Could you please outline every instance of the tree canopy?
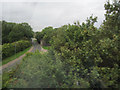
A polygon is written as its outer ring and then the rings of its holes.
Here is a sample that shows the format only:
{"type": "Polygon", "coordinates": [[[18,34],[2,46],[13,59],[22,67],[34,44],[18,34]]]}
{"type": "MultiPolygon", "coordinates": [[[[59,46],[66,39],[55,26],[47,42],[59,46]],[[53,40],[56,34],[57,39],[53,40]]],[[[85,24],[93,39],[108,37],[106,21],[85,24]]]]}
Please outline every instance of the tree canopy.
{"type": "Polygon", "coordinates": [[[2,21],[2,44],[7,43],[16,42],[14,41],[23,40],[28,40],[26,39],[30,40],[31,38],[32,36],[33,38],[33,32],[31,26],[27,23],[14,23],[10,22],[2,21]]]}
{"type": "MultiPolygon", "coordinates": [[[[111,4],[108,2],[104,5],[106,12],[104,21],[100,27],[101,28],[96,28],[94,25],[95,22],[97,22],[97,17],[90,16],[86,21],[81,24],[78,22],[74,22],[74,24],[70,25],[70,24],[62,26],[53,30],[46,29],[39,33],[43,33],[43,38],[42,36],[40,40],[42,40],[42,38],[45,42],[49,42],[52,48],[58,56],[62,58],[61,61],[65,64],[64,69],[65,67],[66,71],[70,73],[70,70],[73,76],[74,74],[80,83],[79,78],[82,78],[89,81],[91,87],[102,87],[103,82],[105,82],[107,87],[118,87],[119,81],[120,80],[119,73],[118,73],[120,70],[118,67],[120,66],[120,35],[120,2],[115,2],[111,4]],[[103,81],[100,86],[100,80],[102,80],[103,81]],[[105,73],[108,69],[108,71],[105,75],[104,71],[105,73]],[[113,72],[113,70],[116,75],[114,74],[113,76],[113,72]],[[111,69],[112,71],[109,71],[111,69]],[[91,76],[90,74],[91,72],[91,76]],[[88,78],[89,76],[89,80],[88,78]]],[[[37,35],[39,36],[41,34],[37,35]]]]}

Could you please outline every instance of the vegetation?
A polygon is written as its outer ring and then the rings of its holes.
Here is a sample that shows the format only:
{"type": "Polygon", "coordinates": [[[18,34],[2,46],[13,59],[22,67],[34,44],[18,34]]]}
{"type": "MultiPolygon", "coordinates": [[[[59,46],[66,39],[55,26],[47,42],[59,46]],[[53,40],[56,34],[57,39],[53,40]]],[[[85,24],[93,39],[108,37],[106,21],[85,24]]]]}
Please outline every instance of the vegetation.
{"type": "Polygon", "coordinates": [[[11,79],[15,72],[15,70],[12,70],[8,72],[5,72],[1,75],[0,73],[0,77],[2,77],[0,79],[2,79],[1,81],[2,83],[2,88],[6,88],[6,87],[11,79]]]}
{"type": "MultiPolygon", "coordinates": [[[[97,29],[94,25],[95,22],[97,22],[97,17],[94,17],[92,16],[86,20],[86,23],[83,22],[80,26],[79,22],[75,22],[74,25],[65,25],[59,28],[53,30],[52,29],[50,34],[52,35],[47,42],[50,42],[50,44],[57,54],[62,58],[62,62],[66,63],[68,66],[66,66],[69,72],[70,68],[67,67],[72,67],[72,72],[74,72],[73,74],[79,75],[77,77],[78,81],[80,77],[84,78],[85,80],[89,78],[88,77],[90,78],[89,73],[94,72],[92,73],[96,73],[94,77],[90,77],[93,79],[89,80],[89,82],[91,85],[91,87],[100,87],[104,81],[106,87],[118,87],[119,79],[120,77],[118,76],[120,61],[120,47],[119,49],[120,43],[120,10],[120,3],[118,2],[111,4],[108,1],[105,5],[106,14],[105,15],[105,19],[103,23],[99,29],[97,29]],[[102,74],[109,68],[111,71],[106,74],[102,74]],[[113,74],[112,69],[113,71],[115,70],[116,75],[113,76],[113,74]],[[98,71],[102,69],[104,70],[102,71],[98,71]],[[97,77],[98,81],[94,81],[96,80],[97,77]],[[100,80],[102,80],[101,84],[100,81],[100,80]],[[116,77],[113,79],[111,78],[116,77]],[[95,69],[96,71],[93,70],[95,69]],[[101,76],[106,76],[104,77],[101,76]],[[99,86],[98,84],[99,82],[99,86]]],[[[41,40],[45,38],[43,36],[43,38],[41,40]]],[[[44,36],[47,35],[46,33],[44,36]]]]}
{"type": "Polygon", "coordinates": [[[54,35],[53,30],[54,30],[53,27],[50,26],[45,28],[41,31],[43,32],[37,32],[36,34],[36,38],[39,43],[40,43],[41,40],[45,41],[43,43],[43,45],[49,46],[47,45],[50,45],[50,41],[53,35],[54,35]]]}
{"type": "Polygon", "coordinates": [[[14,60],[27,52],[31,47],[28,48],[24,50],[19,52],[12,56],[7,58],[2,61],[2,65],[6,64],[11,61],[14,60]]]}
{"type": "Polygon", "coordinates": [[[31,44],[29,41],[23,40],[21,40],[16,42],[11,43],[7,43],[3,45],[2,46],[2,59],[5,60],[5,58],[9,57],[15,54],[16,53],[17,53],[24,50],[32,45],[31,44]]]}
{"type": "Polygon", "coordinates": [[[47,50],[51,49],[50,48],[50,46],[43,46],[41,47],[47,50]]]}
{"type": "Polygon", "coordinates": [[[30,40],[31,38],[32,36],[33,38],[33,33],[32,29],[28,23],[18,23],[20,24],[8,22],[4,21],[2,21],[2,44],[16,42],[14,41],[25,40],[30,40]]]}
{"type": "Polygon", "coordinates": [[[44,28],[42,32],[38,32],[36,33],[36,37],[38,42],[43,41],[47,44],[45,45],[51,45],[50,48],[47,53],[43,54],[39,52],[32,53],[28,53],[26,57],[24,58],[23,62],[18,69],[14,74],[6,85],[6,87],[13,88],[21,88],[19,87],[26,88],[30,87],[33,88],[91,88],[120,88],[120,67],[119,69],[120,63],[120,10],[120,2],[115,2],[111,5],[108,1],[105,5],[106,14],[105,15],[105,19],[103,23],[98,30],[94,25],[96,21],[97,23],[97,17],[90,16],[86,21],[81,24],[78,22],[76,22],[72,25],[65,25],[59,28],[55,28],[55,30],[51,27],[44,28]]]}
{"type": "Polygon", "coordinates": [[[59,87],[59,86],[63,81],[60,79],[65,78],[64,75],[65,71],[64,73],[64,68],[62,67],[62,63],[59,59],[55,61],[53,60],[54,56],[51,54],[42,54],[38,52],[36,52],[36,53],[28,55],[25,58],[23,62],[23,64],[21,64],[19,69],[17,70],[16,74],[13,75],[15,76],[13,76],[15,80],[11,79],[11,83],[7,86],[13,88],[14,87],[19,88],[19,87],[30,88],[37,88],[54,87],[59,87]],[[33,59],[35,60],[34,62],[33,59]],[[37,58],[35,59],[33,58],[37,58]],[[41,66],[40,64],[41,62],[41,66]]]}
{"type": "Polygon", "coordinates": [[[2,45],[0,45],[0,66],[2,63],[1,64],[2,61],[2,45]]]}

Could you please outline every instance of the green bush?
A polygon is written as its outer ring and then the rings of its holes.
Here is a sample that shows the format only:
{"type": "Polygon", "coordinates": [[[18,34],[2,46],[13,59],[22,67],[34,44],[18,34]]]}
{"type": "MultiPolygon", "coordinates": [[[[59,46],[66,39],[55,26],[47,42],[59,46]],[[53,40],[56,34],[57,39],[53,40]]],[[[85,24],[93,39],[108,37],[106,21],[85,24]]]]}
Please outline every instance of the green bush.
{"type": "Polygon", "coordinates": [[[98,71],[100,75],[101,80],[104,82],[107,87],[111,87],[118,88],[120,87],[120,81],[119,83],[120,75],[119,77],[120,73],[120,70],[118,65],[116,65],[112,68],[106,67],[102,67],[98,68],[98,71]]]}
{"type": "Polygon", "coordinates": [[[31,46],[31,43],[29,41],[23,40],[21,40],[16,42],[10,43],[9,43],[2,45],[2,59],[4,59],[13,55],[18,52],[22,51],[27,48],[31,46]]]}
{"type": "Polygon", "coordinates": [[[63,67],[63,64],[59,58],[53,55],[52,54],[52,53],[41,54],[40,52],[35,52],[35,53],[28,55],[24,58],[23,62],[20,66],[16,73],[14,74],[13,78],[12,78],[10,83],[8,83],[7,87],[18,88],[51,88],[49,87],[54,88],[61,87],[64,82],[66,77],[65,76],[65,71],[63,67]]]}
{"type": "Polygon", "coordinates": [[[51,53],[49,53],[42,55],[41,54],[37,52],[34,54],[29,54],[27,55],[28,57],[24,59],[24,64],[22,64],[19,71],[15,74],[14,78],[17,78],[18,82],[24,82],[20,84],[19,83],[13,84],[14,82],[7,86],[14,87],[49,87],[80,88],[105,88],[109,87],[114,88],[119,88],[120,86],[120,79],[119,75],[120,69],[119,67],[120,65],[120,22],[119,17],[120,3],[115,4],[111,4],[108,2],[105,6],[106,13],[105,15],[105,19],[103,23],[99,29],[97,29],[93,24],[97,21],[97,17],[93,18],[92,15],[88,20],[87,18],[86,23],[79,24],[79,22],[73,24],[75,25],[65,25],[59,28],[53,30],[48,29],[44,29],[43,32],[44,32],[44,36],[42,36],[43,33],[38,34],[37,38],[39,42],[42,39],[46,41],[51,45],[51,49],[54,49],[52,50],[47,50],[51,53]],[[52,33],[46,33],[50,31],[52,33]]]}

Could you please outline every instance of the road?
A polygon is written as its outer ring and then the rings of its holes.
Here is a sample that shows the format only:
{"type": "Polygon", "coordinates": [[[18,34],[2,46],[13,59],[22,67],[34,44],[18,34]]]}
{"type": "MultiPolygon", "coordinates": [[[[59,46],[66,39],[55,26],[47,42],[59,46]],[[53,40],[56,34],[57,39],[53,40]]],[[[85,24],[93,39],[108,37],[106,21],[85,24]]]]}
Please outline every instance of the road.
{"type": "MultiPolygon", "coordinates": [[[[23,55],[16,59],[12,61],[11,61],[8,63],[0,67],[0,73],[2,73],[2,72],[7,70],[8,71],[12,69],[12,68],[16,68],[16,67],[21,61],[26,54],[23,55]],[[2,70],[2,71],[1,72],[1,70],[2,70]]],[[[27,52],[33,52],[33,54],[36,50],[41,51],[42,49],[41,45],[35,40],[37,39],[33,39],[32,42],[32,46],[30,50],[27,52]]]]}
{"type": "Polygon", "coordinates": [[[33,48],[31,52],[35,52],[36,50],[41,51],[41,46],[35,39],[32,44],[33,46],[33,48]]]}

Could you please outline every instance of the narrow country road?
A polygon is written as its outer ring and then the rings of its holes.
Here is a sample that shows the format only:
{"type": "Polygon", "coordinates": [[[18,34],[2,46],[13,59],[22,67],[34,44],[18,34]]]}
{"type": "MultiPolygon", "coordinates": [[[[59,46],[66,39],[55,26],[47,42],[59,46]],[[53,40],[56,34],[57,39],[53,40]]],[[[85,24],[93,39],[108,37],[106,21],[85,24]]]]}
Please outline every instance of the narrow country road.
{"type": "Polygon", "coordinates": [[[31,52],[35,52],[36,50],[41,51],[41,45],[35,40],[34,39],[32,45],[33,43],[33,48],[31,52]]]}
{"type": "MultiPolygon", "coordinates": [[[[11,61],[8,63],[0,67],[0,73],[4,71],[8,71],[12,69],[10,68],[16,68],[16,67],[20,62],[26,54],[23,54],[23,55],[19,57],[12,61],[11,61]],[[1,70],[2,70],[2,71],[1,72],[1,70]]],[[[33,54],[36,50],[41,51],[42,51],[42,47],[41,46],[36,40],[36,39],[33,38],[32,41],[32,46],[30,50],[27,52],[33,52],[33,54]]]]}

